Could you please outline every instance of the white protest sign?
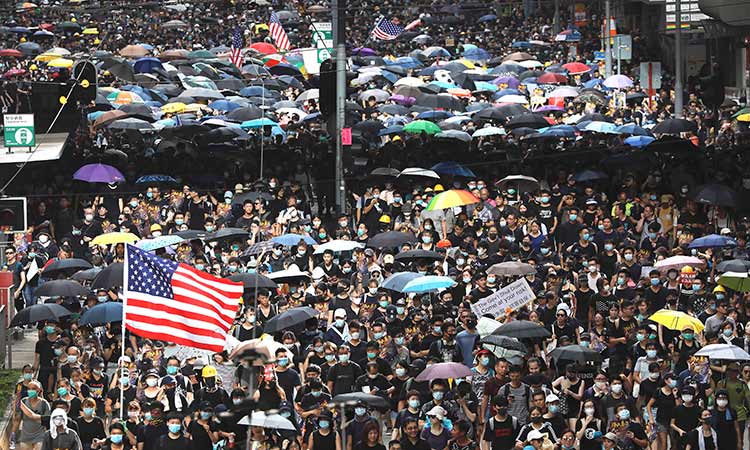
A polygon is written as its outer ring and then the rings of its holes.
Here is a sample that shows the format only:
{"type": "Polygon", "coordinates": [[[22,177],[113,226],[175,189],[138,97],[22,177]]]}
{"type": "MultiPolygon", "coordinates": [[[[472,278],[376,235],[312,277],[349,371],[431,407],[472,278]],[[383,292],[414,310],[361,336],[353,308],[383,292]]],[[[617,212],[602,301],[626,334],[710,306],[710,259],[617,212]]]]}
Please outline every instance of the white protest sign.
{"type": "Polygon", "coordinates": [[[476,303],[471,305],[471,309],[477,317],[481,317],[489,315],[495,318],[505,315],[506,310],[515,310],[527,304],[536,298],[525,278],[522,278],[504,287],[493,294],[480,300],[476,303]]]}

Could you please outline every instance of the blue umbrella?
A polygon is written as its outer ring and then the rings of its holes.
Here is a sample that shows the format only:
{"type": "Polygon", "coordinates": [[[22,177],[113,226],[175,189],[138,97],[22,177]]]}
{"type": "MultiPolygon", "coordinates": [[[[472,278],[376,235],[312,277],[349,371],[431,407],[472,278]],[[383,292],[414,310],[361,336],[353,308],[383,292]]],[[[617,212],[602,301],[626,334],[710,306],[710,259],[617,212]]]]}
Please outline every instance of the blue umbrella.
{"type": "Polygon", "coordinates": [[[240,90],[239,94],[244,97],[274,97],[274,93],[268,89],[261,86],[249,86],[240,90]]]}
{"type": "Polygon", "coordinates": [[[616,130],[619,134],[629,134],[635,136],[651,136],[651,133],[647,130],[633,123],[618,126],[616,130]]]}
{"type": "Polygon", "coordinates": [[[412,272],[400,272],[390,276],[386,279],[383,282],[380,286],[382,288],[392,290],[398,292],[403,292],[404,287],[411,281],[418,278],[422,277],[423,275],[418,273],[412,272]]]}
{"type": "Polygon", "coordinates": [[[260,128],[266,126],[278,127],[278,123],[275,122],[270,119],[264,117],[264,118],[255,119],[247,121],[242,122],[240,126],[243,128],[260,128]]]}
{"type": "Polygon", "coordinates": [[[211,108],[216,110],[225,111],[229,112],[242,107],[243,106],[239,104],[228,100],[217,100],[208,104],[209,108],[211,108]]]}
{"type": "Polygon", "coordinates": [[[429,120],[433,121],[438,120],[443,120],[448,118],[453,117],[453,114],[448,111],[442,110],[431,110],[429,111],[425,111],[418,114],[417,119],[429,120]]]}
{"type": "Polygon", "coordinates": [[[146,175],[142,176],[136,180],[136,184],[147,183],[176,183],[176,180],[172,177],[167,175],[155,174],[150,175],[146,175]]]}
{"type": "Polygon", "coordinates": [[[462,56],[467,59],[471,61],[477,61],[486,60],[490,59],[490,54],[485,50],[481,48],[472,48],[464,52],[462,56]]]}
{"type": "Polygon", "coordinates": [[[586,88],[594,88],[602,84],[604,80],[597,78],[593,78],[583,83],[583,87],[586,88]]]}
{"type": "Polygon", "coordinates": [[[631,136],[625,139],[624,143],[631,146],[640,148],[644,147],[648,145],[656,139],[650,136],[641,136],[635,135],[637,136],[631,136]]]}
{"type": "Polygon", "coordinates": [[[451,278],[443,276],[426,275],[408,282],[403,289],[403,293],[422,293],[444,289],[454,286],[457,283],[451,278]]]}
{"type": "Polygon", "coordinates": [[[464,177],[471,178],[475,178],[476,176],[473,171],[467,168],[456,162],[450,161],[441,162],[431,167],[431,169],[435,172],[442,175],[448,175],[464,177]]]}
{"type": "Polygon", "coordinates": [[[609,134],[617,134],[615,125],[611,123],[607,122],[599,121],[592,121],[585,126],[584,131],[588,131],[593,132],[609,134]]]}
{"type": "Polygon", "coordinates": [[[378,136],[382,136],[401,133],[403,130],[403,126],[401,125],[393,125],[386,128],[382,129],[378,132],[378,136]]]}
{"type": "Polygon", "coordinates": [[[174,234],[170,234],[151,239],[147,239],[141,240],[136,243],[136,246],[141,249],[147,251],[152,251],[163,248],[183,242],[185,239],[178,235],[174,234]]]}
{"type": "Polygon", "coordinates": [[[121,322],[123,317],[123,304],[119,302],[108,302],[95,305],[94,307],[84,313],[79,320],[79,325],[102,325],[114,322],[121,322]]]}
{"type": "Polygon", "coordinates": [[[295,246],[302,240],[309,245],[316,245],[317,243],[314,239],[310,237],[297,234],[293,234],[285,234],[281,236],[275,237],[271,240],[275,243],[288,247],[295,246]]]}
{"type": "Polygon", "coordinates": [[[493,21],[497,19],[497,16],[493,14],[482,15],[478,20],[478,22],[488,22],[493,21]]]}
{"type": "Polygon", "coordinates": [[[735,240],[729,237],[715,234],[711,234],[694,240],[687,246],[691,249],[717,248],[724,247],[735,247],[739,244],[735,240]]]}
{"type": "Polygon", "coordinates": [[[145,57],[139,59],[135,61],[134,66],[134,73],[147,73],[151,72],[155,69],[159,69],[163,70],[163,66],[161,62],[158,58],[152,57],[145,57]]]}
{"type": "Polygon", "coordinates": [[[598,171],[588,170],[584,170],[584,171],[577,173],[574,177],[577,182],[585,183],[586,182],[601,180],[609,178],[608,176],[602,172],[598,171]]]}
{"type": "Polygon", "coordinates": [[[515,49],[526,49],[531,47],[533,45],[529,42],[525,41],[517,41],[512,44],[511,47],[515,49]]]}

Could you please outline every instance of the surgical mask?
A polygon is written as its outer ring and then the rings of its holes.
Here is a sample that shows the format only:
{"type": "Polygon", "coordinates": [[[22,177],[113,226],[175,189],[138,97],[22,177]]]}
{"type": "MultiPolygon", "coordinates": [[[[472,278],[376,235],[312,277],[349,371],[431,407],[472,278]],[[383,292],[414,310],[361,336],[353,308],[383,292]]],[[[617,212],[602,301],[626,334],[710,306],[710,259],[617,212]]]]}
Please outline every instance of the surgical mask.
{"type": "Polygon", "coordinates": [[[183,224],[184,222],[184,220],[182,219],[175,219],[175,224],[178,225],[178,226],[183,224]]]}
{"type": "Polygon", "coordinates": [[[286,367],[289,363],[289,358],[283,357],[278,359],[278,365],[282,367],[286,367]]]}
{"type": "Polygon", "coordinates": [[[681,397],[684,403],[685,402],[691,402],[693,399],[693,395],[687,394],[683,394],[681,397]]]}
{"type": "Polygon", "coordinates": [[[57,427],[65,425],[65,419],[62,417],[55,417],[52,421],[55,426],[57,427]]]}
{"type": "Polygon", "coordinates": [[[346,228],[348,224],[349,223],[345,220],[343,220],[339,222],[339,226],[342,228],[346,228]]]}
{"type": "Polygon", "coordinates": [[[86,407],[88,408],[83,408],[83,412],[85,416],[92,416],[94,412],[94,408],[86,407]]]}
{"type": "Polygon", "coordinates": [[[152,231],[152,236],[155,237],[159,237],[163,234],[162,233],[161,231],[154,231],[153,233],[152,231]]]}
{"type": "Polygon", "coordinates": [[[68,392],[68,389],[64,387],[61,387],[57,389],[57,392],[60,397],[64,397],[67,396],[68,392]]]}
{"type": "Polygon", "coordinates": [[[650,281],[651,285],[654,286],[658,286],[660,283],[660,279],[656,278],[651,278],[650,281]]]}
{"type": "Polygon", "coordinates": [[[123,378],[120,378],[120,383],[122,386],[126,386],[130,384],[130,382],[129,378],[125,377],[121,377],[123,378]]]}
{"type": "Polygon", "coordinates": [[[717,406],[722,407],[726,407],[728,404],[728,400],[726,399],[717,399],[716,402],[717,406]]]}
{"type": "Polygon", "coordinates": [[[438,334],[442,332],[442,330],[441,326],[434,326],[433,329],[434,333],[438,334]]]}
{"type": "Polygon", "coordinates": [[[94,217],[94,215],[92,214],[87,214],[85,215],[85,219],[88,223],[89,222],[93,221],[94,217]]]}
{"type": "Polygon", "coordinates": [[[733,332],[732,329],[727,329],[723,330],[723,335],[727,337],[729,337],[731,336],[733,332]]]}
{"type": "Polygon", "coordinates": [[[282,250],[280,249],[274,249],[273,252],[274,255],[279,256],[282,254],[282,250]]]}
{"type": "Polygon", "coordinates": [[[606,251],[612,251],[614,249],[614,245],[612,244],[605,244],[604,247],[606,251]]]}
{"type": "Polygon", "coordinates": [[[686,340],[693,340],[694,338],[694,334],[692,333],[682,333],[682,337],[686,340]]]}
{"type": "Polygon", "coordinates": [[[379,302],[379,306],[383,308],[386,308],[389,304],[388,300],[382,300],[379,302]]]}
{"type": "Polygon", "coordinates": [[[211,418],[212,416],[212,412],[208,411],[201,411],[200,414],[202,420],[207,420],[211,418]]]}
{"type": "Polygon", "coordinates": [[[613,393],[618,394],[622,392],[622,384],[612,384],[611,387],[613,393]]]}
{"type": "Polygon", "coordinates": [[[493,276],[488,276],[487,278],[487,282],[490,284],[494,284],[496,280],[497,279],[493,276]]]}
{"type": "Polygon", "coordinates": [[[445,394],[441,391],[434,391],[432,394],[433,399],[438,400],[438,401],[443,399],[444,395],[445,394]]]}
{"type": "Polygon", "coordinates": [[[349,355],[347,354],[343,354],[338,356],[339,362],[344,363],[348,362],[349,360],[349,355]]]}
{"type": "Polygon", "coordinates": [[[335,355],[331,354],[326,354],[324,357],[325,360],[329,362],[333,361],[335,359],[335,355]]]}
{"type": "Polygon", "coordinates": [[[625,283],[625,279],[622,277],[618,277],[617,280],[617,285],[620,286],[624,285],[625,283]]]}
{"type": "Polygon", "coordinates": [[[480,364],[484,366],[488,366],[490,361],[489,357],[481,357],[480,360],[480,364]]]}
{"type": "Polygon", "coordinates": [[[236,406],[241,404],[243,400],[242,398],[235,398],[231,400],[234,406],[236,406]]]}
{"type": "Polygon", "coordinates": [[[398,306],[396,309],[398,315],[403,315],[405,311],[405,308],[401,306],[398,306]]]}
{"type": "Polygon", "coordinates": [[[624,255],[624,259],[627,261],[629,261],[633,260],[633,254],[631,253],[625,253],[624,255]]]}
{"type": "Polygon", "coordinates": [[[602,390],[606,388],[606,382],[601,381],[597,381],[596,380],[595,385],[598,389],[602,390]]]}
{"type": "Polygon", "coordinates": [[[593,416],[595,412],[595,408],[584,408],[584,411],[585,415],[589,416],[593,416]]]}
{"type": "Polygon", "coordinates": [[[169,424],[168,427],[170,433],[175,434],[179,433],[181,429],[181,424],[169,424]]]}
{"type": "Polygon", "coordinates": [[[499,221],[499,226],[502,227],[506,227],[507,225],[507,221],[503,219],[499,221]]]}
{"type": "Polygon", "coordinates": [[[200,271],[201,271],[205,269],[205,265],[203,264],[197,263],[199,264],[195,264],[195,268],[200,271]]]}
{"type": "Polygon", "coordinates": [[[55,332],[56,328],[53,326],[46,326],[45,328],[45,332],[48,334],[53,334],[55,332]]]}
{"type": "Polygon", "coordinates": [[[395,344],[398,345],[403,345],[404,343],[404,338],[402,337],[398,337],[394,339],[395,344]]]}
{"type": "Polygon", "coordinates": [[[464,284],[469,284],[471,282],[471,278],[469,277],[463,277],[462,280],[464,284]]]}
{"type": "MultiPolygon", "coordinates": [[[[370,294],[375,294],[377,291],[377,287],[370,287],[369,286],[368,291],[370,294]]],[[[387,306],[387,301],[385,301],[385,306],[387,306]]]]}
{"type": "Polygon", "coordinates": [[[376,358],[377,354],[374,352],[367,352],[367,358],[372,359],[376,358]]]}
{"type": "Polygon", "coordinates": [[[398,367],[400,368],[396,368],[395,372],[397,377],[403,377],[407,372],[405,368],[404,368],[398,367]]]}
{"type": "Polygon", "coordinates": [[[150,412],[146,412],[144,415],[144,419],[147,421],[149,421],[153,419],[153,417],[151,413],[150,412]]]}
{"type": "Polygon", "coordinates": [[[628,409],[624,409],[618,412],[618,414],[619,418],[622,420],[628,420],[630,417],[630,412],[628,409]]]}
{"type": "Polygon", "coordinates": [[[330,426],[330,421],[326,420],[319,420],[318,424],[321,429],[328,429],[330,426]]]}
{"type": "Polygon", "coordinates": [[[637,341],[640,342],[644,340],[645,339],[645,335],[642,333],[637,333],[636,336],[637,341]]]}
{"type": "Polygon", "coordinates": [[[701,288],[701,284],[693,284],[692,286],[692,290],[695,291],[699,291],[701,288]]]}
{"type": "Polygon", "coordinates": [[[206,225],[205,228],[206,231],[209,232],[213,232],[215,228],[214,226],[210,225],[206,225]]]}
{"type": "Polygon", "coordinates": [[[572,222],[576,221],[578,216],[576,215],[578,214],[569,214],[569,220],[572,222]]]}
{"type": "Polygon", "coordinates": [[[423,236],[422,238],[422,242],[425,243],[430,243],[431,241],[432,240],[430,236],[423,236]]]}
{"type": "Polygon", "coordinates": [[[336,319],[335,322],[335,326],[339,328],[343,328],[345,325],[345,320],[343,319],[336,319]]]}
{"type": "Polygon", "coordinates": [[[108,300],[108,296],[104,295],[105,296],[97,296],[97,300],[99,303],[103,303],[107,301],[108,300]]]}
{"type": "Polygon", "coordinates": [[[657,351],[652,349],[646,351],[647,358],[653,359],[654,358],[657,356],[657,351]]]}
{"type": "Polygon", "coordinates": [[[360,336],[360,333],[358,332],[352,332],[351,335],[351,339],[354,340],[359,340],[360,336]]]}
{"type": "Polygon", "coordinates": [[[362,407],[359,407],[355,408],[355,414],[358,416],[362,416],[366,414],[366,408],[362,407]]]}
{"type": "Polygon", "coordinates": [[[584,240],[589,240],[590,236],[590,234],[588,233],[583,233],[582,238],[584,240]]]}
{"type": "Polygon", "coordinates": [[[63,352],[62,349],[54,349],[54,354],[57,356],[61,356],[63,352]]]}
{"type": "Polygon", "coordinates": [[[592,273],[593,273],[597,271],[597,266],[595,265],[589,265],[588,267],[588,271],[592,273]]]}
{"type": "Polygon", "coordinates": [[[649,379],[653,381],[656,381],[659,377],[659,373],[650,373],[649,375],[649,379]]]}
{"type": "Polygon", "coordinates": [[[670,380],[668,384],[669,387],[671,388],[675,388],[677,385],[677,380],[670,380]]]}
{"type": "Polygon", "coordinates": [[[408,402],[409,406],[414,409],[418,408],[419,407],[421,403],[420,400],[416,399],[410,399],[408,402]]]}
{"type": "Polygon", "coordinates": [[[123,439],[123,435],[121,434],[112,434],[114,435],[110,435],[110,441],[114,444],[118,444],[122,443],[123,439]]]}
{"type": "MultiPolygon", "coordinates": [[[[722,293],[717,293],[716,295],[716,299],[719,300],[723,300],[725,297],[726,296],[722,293]]],[[[711,308],[714,309],[715,309],[715,305],[711,308]]]]}
{"type": "Polygon", "coordinates": [[[320,239],[325,239],[327,237],[327,233],[319,233],[318,235],[320,239]]]}
{"type": "Polygon", "coordinates": [[[73,355],[68,355],[67,357],[67,361],[69,364],[73,364],[77,362],[77,356],[73,355]]]}
{"type": "Polygon", "coordinates": [[[546,204],[544,203],[548,203],[550,201],[550,197],[548,196],[542,196],[540,199],[541,203],[546,204]]]}
{"type": "Polygon", "coordinates": [[[542,255],[546,255],[550,253],[550,249],[545,247],[543,247],[539,249],[541,250],[542,255]]]}
{"type": "Polygon", "coordinates": [[[148,378],[146,381],[147,386],[150,387],[154,387],[158,384],[158,380],[155,378],[148,378]]]}
{"type": "Polygon", "coordinates": [[[557,405],[549,405],[548,410],[551,414],[557,414],[559,411],[560,407],[557,405]]]}

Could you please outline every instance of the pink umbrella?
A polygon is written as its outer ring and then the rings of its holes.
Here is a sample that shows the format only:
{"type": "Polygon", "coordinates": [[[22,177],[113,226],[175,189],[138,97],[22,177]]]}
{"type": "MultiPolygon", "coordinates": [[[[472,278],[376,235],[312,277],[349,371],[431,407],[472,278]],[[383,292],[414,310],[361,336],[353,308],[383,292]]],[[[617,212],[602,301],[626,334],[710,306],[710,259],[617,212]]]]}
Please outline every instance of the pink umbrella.
{"type": "Polygon", "coordinates": [[[705,266],[706,262],[696,257],[679,255],[664,259],[655,263],[654,267],[662,271],[667,271],[671,269],[675,269],[679,270],[685,266],[689,266],[699,268],[705,266]]]}
{"type": "Polygon", "coordinates": [[[18,76],[26,74],[27,71],[23,69],[13,68],[15,69],[11,69],[6,72],[2,75],[6,78],[9,78],[14,76],[18,76]]]}
{"type": "Polygon", "coordinates": [[[462,378],[472,376],[471,370],[463,364],[451,362],[446,362],[444,363],[440,363],[434,364],[422,371],[415,379],[415,381],[425,381],[437,379],[462,378]]]}

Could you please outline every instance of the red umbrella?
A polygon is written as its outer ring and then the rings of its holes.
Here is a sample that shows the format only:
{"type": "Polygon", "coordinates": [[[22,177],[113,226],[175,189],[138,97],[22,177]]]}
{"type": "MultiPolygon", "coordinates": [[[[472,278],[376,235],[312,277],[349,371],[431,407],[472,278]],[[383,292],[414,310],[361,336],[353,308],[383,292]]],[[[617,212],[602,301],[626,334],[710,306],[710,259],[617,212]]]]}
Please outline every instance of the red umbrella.
{"type": "Polygon", "coordinates": [[[262,42],[256,42],[251,45],[250,48],[255,50],[260,53],[265,54],[271,54],[278,53],[277,48],[273,45],[268,43],[262,42]]]}
{"type": "Polygon", "coordinates": [[[15,49],[0,49],[0,57],[21,57],[23,56],[21,52],[15,49]]]}
{"type": "Polygon", "coordinates": [[[11,69],[6,72],[2,75],[6,78],[9,78],[14,76],[18,76],[26,74],[26,70],[22,69],[18,69],[14,68],[15,69],[11,69]]]}
{"type": "Polygon", "coordinates": [[[591,68],[585,64],[578,62],[572,62],[563,65],[562,67],[566,69],[571,75],[581,74],[589,72],[591,68]]]}
{"type": "Polygon", "coordinates": [[[39,28],[49,31],[53,30],[55,28],[54,24],[46,23],[42,23],[40,26],[39,24],[39,28]]]}
{"type": "Polygon", "coordinates": [[[540,84],[554,84],[565,83],[568,81],[567,77],[561,74],[555,73],[551,73],[547,72],[549,73],[545,73],[537,78],[537,82],[540,84]]]}

